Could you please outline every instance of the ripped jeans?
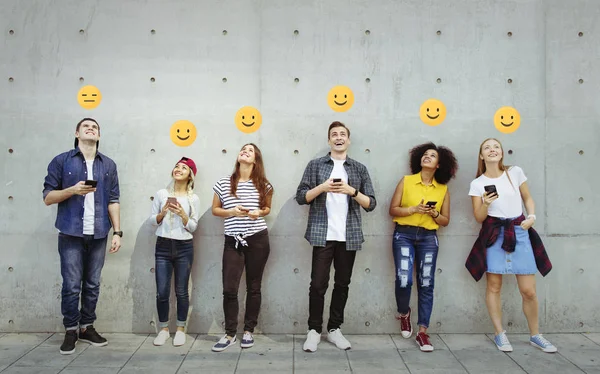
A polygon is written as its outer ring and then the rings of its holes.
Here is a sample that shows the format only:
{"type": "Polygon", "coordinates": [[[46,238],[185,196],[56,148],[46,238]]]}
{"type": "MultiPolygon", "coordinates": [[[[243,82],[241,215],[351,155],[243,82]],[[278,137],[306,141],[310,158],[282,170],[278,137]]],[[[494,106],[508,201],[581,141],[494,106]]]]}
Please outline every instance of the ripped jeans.
{"type": "Polygon", "coordinates": [[[393,254],[396,272],[395,283],[395,293],[398,313],[404,314],[408,313],[413,279],[413,273],[414,263],[418,264],[416,269],[418,285],[418,325],[428,329],[433,306],[434,288],[434,280],[436,268],[436,263],[439,245],[436,230],[428,230],[420,227],[400,225],[396,225],[393,240],[393,254]]]}

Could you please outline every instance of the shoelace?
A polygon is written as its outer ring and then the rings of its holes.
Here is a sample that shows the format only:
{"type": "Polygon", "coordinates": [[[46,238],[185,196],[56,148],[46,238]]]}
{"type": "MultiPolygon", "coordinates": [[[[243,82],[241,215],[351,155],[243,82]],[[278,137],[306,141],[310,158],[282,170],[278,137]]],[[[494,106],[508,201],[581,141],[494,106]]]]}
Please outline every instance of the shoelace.
{"type": "Polygon", "coordinates": [[[545,347],[553,345],[551,343],[540,334],[541,335],[538,335],[536,339],[541,345],[545,347]]]}
{"type": "Polygon", "coordinates": [[[432,345],[429,338],[429,335],[424,333],[419,333],[418,335],[421,339],[422,344],[425,345],[432,345]]]}
{"type": "Polygon", "coordinates": [[[410,325],[410,320],[409,315],[405,315],[407,316],[400,316],[401,328],[401,330],[406,331],[410,331],[411,326],[410,325]]]}
{"type": "Polygon", "coordinates": [[[502,346],[506,345],[510,345],[510,343],[505,333],[503,333],[499,335],[499,339],[502,346]]]}
{"type": "Polygon", "coordinates": [[[252,340],[252,335],[250,334],[245,333],[243,337],[243,340],[252,340]]]}

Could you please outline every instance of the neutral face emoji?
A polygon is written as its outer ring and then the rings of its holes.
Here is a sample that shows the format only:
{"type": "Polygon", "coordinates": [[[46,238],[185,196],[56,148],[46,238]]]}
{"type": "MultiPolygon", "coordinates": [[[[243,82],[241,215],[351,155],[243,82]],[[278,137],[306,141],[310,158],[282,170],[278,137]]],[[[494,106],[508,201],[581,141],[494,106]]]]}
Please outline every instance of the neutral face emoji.
{"type": "Polygon", "coordinates": [[[422,121],[426,124],[430,126],[436,126],[441,124],[444,120],[446,116],[446,108],[444,104],[439,100],[435,99],[428,99],[421,105],[420,110],[420,117],[422,121]]]}
{"type": "Polygon", "coordinates": [[[354,96],[352,91],[349,87],[345,86],[334,86],[329,92],[327,98],[328,105],[336,112],[344,112],[349,110],[353,106],[354,102],[354,96]]]}
{"type": "Polygon", "coordinates": [[[173,143],[178,146],[182,147],[186,147],[191,145],[196,140],[197,132],[196,128],[192,122],[185,120],[179,120],[173,124],[170,130],[170,137],[173,143]]]}
{"type": "Polygon", "coordinates": [[[102,99],[101,93],[97,87],[88,85],[81,88],[78,93],[77,99],[80,106],[86,109],[90,110],[96,108],[100,103],[102,99]]]}
{"type": "Polygon", "coordinates": [[[262,123],[262,117],[260,112],[256,108],[249,106],[245,106],[238,110],[235,116],[234,121],[238,129],[243,132],[248,134],[257,131],[260,127],[262,123]]]}
{"type": "Polygon", "coordinates": [[[494,116],[494,124],[497,130],[505,134],[509,134],[512,133],[518,129],[520,125],[520,114],[515,108],[511,107],[502,107],[497,110],[494,116]]]}

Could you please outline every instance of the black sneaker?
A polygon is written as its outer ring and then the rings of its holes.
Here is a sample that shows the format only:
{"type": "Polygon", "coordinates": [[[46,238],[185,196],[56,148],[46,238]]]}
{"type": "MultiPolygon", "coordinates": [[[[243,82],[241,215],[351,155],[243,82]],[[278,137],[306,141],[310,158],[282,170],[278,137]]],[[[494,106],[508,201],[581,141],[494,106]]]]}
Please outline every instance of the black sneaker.
{"type": "Polygon", "coordinates": [[[79,336],[79,340],[90,344],[97,347],[105,346],[108,344],[107,340],[98,334],[94,327],[91,325],[86,328],[84,332],[80,331],[79,336]]]}
{"type": "Polygon", "coordinates": [[[64,341],[60,348],[60,353],[64,355],[68,355],[74,353],[75,351],[75,347],[78,339],[77,332],[76,330],[67,330],[65,336],[64,341]]]}

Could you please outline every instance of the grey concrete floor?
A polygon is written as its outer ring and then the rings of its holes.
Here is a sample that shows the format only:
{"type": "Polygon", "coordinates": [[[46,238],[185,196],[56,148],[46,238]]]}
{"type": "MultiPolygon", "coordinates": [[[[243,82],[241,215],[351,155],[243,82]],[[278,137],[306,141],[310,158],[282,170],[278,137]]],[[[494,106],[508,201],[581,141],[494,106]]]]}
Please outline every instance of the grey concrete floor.
{"type": "Polygon", "coordinates": [[[145,334],[103,334],[110,341],[107,347],[95,347],[79,342],[75,354],[65,356],[58,352],[64,334],[0,333],[0,374],[22,373],[69,374],[161,373],[313,373],[438,373],[442,374],[469,373],[600,373],[600,333],[580,334],[545,334],[547,338],[560,349],[557,354],[546,354],[528,344],[528,335],[508,334],[514,349],[512,353],[502,353],[495,348],[489,334],[436,334],[430,335],[436,351],[429,353],[420,352],[413,339],[404,339],[399,335],[347,335],[353,349],[346,351],[339,350],[323,338],[316,353],[302,352],[303,335],[255,335],[256,344],[253,348],[242,350],[238,344],[221,353],[213,353],[210,349],[220,336],[212,335],[189,335],[186,344],[181,347],[173,347],[171,338],[163,347],[155,347],[152,343],[154,336],[145,334]]]}

